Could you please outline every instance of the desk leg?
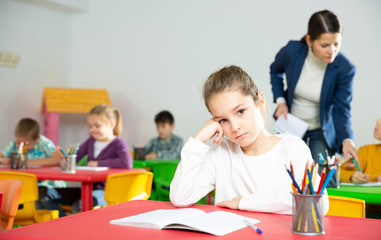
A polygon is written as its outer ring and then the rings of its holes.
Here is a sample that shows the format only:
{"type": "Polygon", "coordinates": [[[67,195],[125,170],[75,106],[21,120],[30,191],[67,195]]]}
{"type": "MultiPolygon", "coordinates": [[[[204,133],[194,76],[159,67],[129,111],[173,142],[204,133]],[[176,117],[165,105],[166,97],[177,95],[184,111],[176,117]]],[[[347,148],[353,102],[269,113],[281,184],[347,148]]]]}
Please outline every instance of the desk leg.
{"type": "Polygon", "coordinates": [[[92,190],[93,184],[90,182],[82,182],[81,192],[82,204],[82,212],[88,211],[92,209],[92,190]]]}

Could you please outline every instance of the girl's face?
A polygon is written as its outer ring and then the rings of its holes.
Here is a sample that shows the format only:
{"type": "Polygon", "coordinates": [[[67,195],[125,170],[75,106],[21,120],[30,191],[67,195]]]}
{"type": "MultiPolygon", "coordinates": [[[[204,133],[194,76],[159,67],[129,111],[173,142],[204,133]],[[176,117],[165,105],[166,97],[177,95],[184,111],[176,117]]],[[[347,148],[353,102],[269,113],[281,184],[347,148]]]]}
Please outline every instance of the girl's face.
{"type": "Polygon", "coordinates": [[[311,48],[313,53],[316,57],[329,64],[333,62],[338,54],[341,47],[342,34],[340,33],[322,33],[319,38],[313,41],[312,42],[310,38],[307,34],[307,43],[311,48]]]}
{"type": "Polygon", "coordinates": [[[374,138],[378,140],[381,140],[381,119],[378,119],[377,122],[376,126],[374,130],[374,138]]]}
{"type": "Polygon", "coordinates": [[[243,148],[248,147],[255,141],[264,128],[264,124],[262,114],[265,111],[264,98],[262,93],[259,94],[259,99],[258,104],[255,104],[252,96],[245,96],[238,89],[233,91],[227,91],[214,95],[210,100],[208,106],[211,113],[215,121],[219,122],[222,127],[225,136],[230,140],[238,144],[243,148]]]}
{"type": "Polygon", "coordinates": [[[98,141],[102,142],[106,142],[111,140],[114,136],[113,132],[114,126],[115,128],[115,123],[111,122],[110,123],[106,123],[100,116],[96,115],[88,115],[87,120],[89,128],[89,132],[92,137],[98,141]]]}

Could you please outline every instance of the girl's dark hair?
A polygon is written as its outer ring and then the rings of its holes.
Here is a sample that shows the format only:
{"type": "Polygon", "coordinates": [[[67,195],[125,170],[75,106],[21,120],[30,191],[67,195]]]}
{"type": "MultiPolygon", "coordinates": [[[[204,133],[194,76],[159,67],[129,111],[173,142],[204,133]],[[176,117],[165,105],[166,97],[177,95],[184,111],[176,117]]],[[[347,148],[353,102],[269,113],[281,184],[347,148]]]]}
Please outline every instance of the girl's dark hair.
{"type": "Polygon", "coordinates": [[[114,135],[120,137],[122,132],[122,119],[120,113],[116,108],[106,104],[99,104],[101,105],[94,106],[90,111],[89,115],[96,115],[100,117],[106,122],[108,123],[112,121],[115,121],[115,126],[113,130],[114,135]]]}
{"type": "Polygon", "coordinates": [[[336,15],[332,12],[328,10],[324,10],[317,12],[312,15],[309,20],[307,34],[300,40],[305,43],[306,43],[306,35],[310,36],[311,41],[313,41],[319,38],[321,34],[326,33],[340,33],[342,32],[342,28],[341,24],[336,15]]]}
{"type": "Polygon", "coordinates": [[[205,104],[208,109],[208,104],[212,96],[215,94],[223,92],[227,90],[239,90],[246,96],[253,96],[254,102],[258,102],[258,89],[251,78],[244,70],[237,66],[227,66],[212,74],[209,77],[204,84],[203,91],[203,96],[205,104]]]}

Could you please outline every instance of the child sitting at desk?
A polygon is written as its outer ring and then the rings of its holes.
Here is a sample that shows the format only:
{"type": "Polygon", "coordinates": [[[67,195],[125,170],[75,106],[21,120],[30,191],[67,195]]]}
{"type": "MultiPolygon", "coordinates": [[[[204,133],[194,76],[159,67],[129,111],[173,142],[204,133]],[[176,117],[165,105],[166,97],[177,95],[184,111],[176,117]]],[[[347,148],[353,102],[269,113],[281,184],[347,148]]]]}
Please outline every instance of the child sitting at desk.
{"type": "Polygon", "coordinates": [[[16,140],[12,140],[0,154],[1,160],[1,164],[6,165],[11,163],[11,154],[17,152],[19,148],[21,143],[25,146],[27,165],[52,166],[59,166],[60,157],[53,142],[44,136],[40,134],[40,130],[38,122],[33,119],[29,118],[22,118],[17,124],[14,131],[15,139],[16,140]]]}
{"type": "MultiPolygon", "coordinates": [[[[78,161],[87,155],[87,165],[95,167],[98,166],[103,166],[113,168],[132,168],[132,159],[129,151],[127,145],[124,140],[120,138],[122,130],[122,121],[120,113],[116,108],[105,104],[101,104],[92,108],[87,118],[89,129],[90,137],[83,143],[80,146],[77,153],[77,161],[78,161]]],[[[93,185],[93,196],[96,200],[96,205],[100,206],[104,206],[107,204],[104,198],[104,192],[105,182],[99,182],[93,185]]]]}
{"type": "MultiPolygon", "coordinates": [[[[22,118],[17,124],[14,131],[15,137],[1,153],[2,158],[1,163],[4,165],[11,163],[10,156],[19,149],[20,145],[24,145],[27,162],[27,166],[31,165],[46,166],[59,166],[61,157],[59,155],[53,142],[44,136],[40,134],[40,128],[38,122],[30,118],[22,118]]],[[[58,194],[54,187],[61,188],[66,186],[66,181],[50,181],[47,180],[43,181],[39,181],[39,200],[37,204],[37,208],[44,208],[52,210],[56,209],[60,211],[60,216],[65,216],[64,212],[55,204],[50,201],[50,197],[59,195],[58,194]]]]}
{"type": "MultiPolygon", "coordinates": [[[[381,182],[381,143],[376,144],[372,144],[363,146],[358,149],[358,151],[361,169],[361,173],[352,162],[343,163],[340,169],[340,182],[351,182],[356,184],[360,184],[370,182],[381,182]]],[[[373,135],[376,140],[381,140],[381,119],[378,119],[374,131],[374,135],[373,135]]]]}
{"type": "Polygon", "coordinates": [[[157,131],[159,136],[152,139],[144,148],[145,155],[145,159],[179,159],[182,146],[183,142],[181,138],[173,134],[172,132],[174,128],[174,118],[169,111],[162,111],[155,116],[155,120],[157,131]]]}
{"type": "MultiPolygon", "coordinates": [[[[263,116],[266,111],[265,97],[258,89],[248,74],[237,66],[228,66],[210,75],[204,85],[203,95],[206,106],[213,117],[193,136],[189,138],[181,153],[181,159],[170,187],[170,200],[176,206],[181,207],[190,206],[215,189],[215,202],[217,206],[243,210],[288,214],[292,213],[292,182],[285,168],[292,162],[296,181],[300,185],[302,181],[305,165],[313,162],[309,148],[301,139],[288,134],[272,135],[265,128],[263,116]],[[204,143],[214,137],[214,147],[210,147],[204,143]]],[[[325,191],[321,199],[322,214],[326,214],[328,210],[328,197],[325,191]]]]}

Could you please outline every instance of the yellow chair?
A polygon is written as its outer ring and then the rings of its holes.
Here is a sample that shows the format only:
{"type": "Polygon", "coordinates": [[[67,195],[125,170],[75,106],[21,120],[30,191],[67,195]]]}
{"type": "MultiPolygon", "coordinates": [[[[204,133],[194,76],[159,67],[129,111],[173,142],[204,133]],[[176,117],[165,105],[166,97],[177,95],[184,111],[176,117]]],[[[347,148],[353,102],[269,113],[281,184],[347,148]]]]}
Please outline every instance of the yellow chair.
{"type": "Polygon", "coordinates": [[[153,173],[149,172],[124,172],[126,173],[109,174],[106,180],[105,191],[104,199],[106,200],[108,206],[132,200],[141,199],[147,200],[151,194],[152,183],[153,177],[153,173]]]}
{"type": "Polygon", "coordinates": [[[58,210],[37,210],[35,206],[35,202],[39,199],[38,190],[37,177],[33,174],[18,172],[0,172],[0,180],[5,179],[18,179],[23,180],[24,186],[22,190],[19,202],[20,205],[14,220],[14,225],[22,225],[22,226],[45,221],[58,218],[59,214],[58,210]]]}
{"type": "Polygon", "coordinates": [[[329,196],[329,210],[327,214],[328,215],[335,216],[352,217],[361,218],[365,218],[365,202],[364,200],[346,197],[336,196],[329,196]]]}
{"type": "Polygon", "coordinates": [[[22,190],[23,186],[23,182],[18,179],[6,179],[4,180],[0,180],[0,192],[3,192],[3,200],[1,206],[0,232],[8,230],[12,228],[19,204],[19,200],[22,190]]]}

